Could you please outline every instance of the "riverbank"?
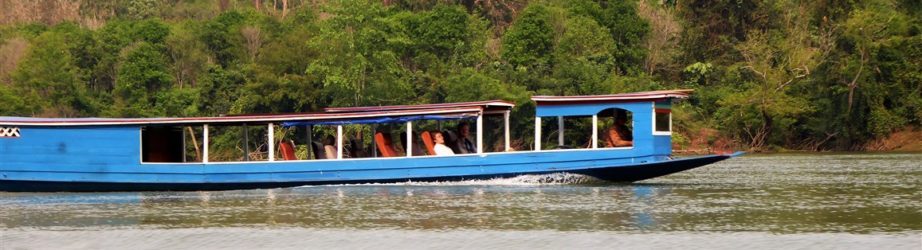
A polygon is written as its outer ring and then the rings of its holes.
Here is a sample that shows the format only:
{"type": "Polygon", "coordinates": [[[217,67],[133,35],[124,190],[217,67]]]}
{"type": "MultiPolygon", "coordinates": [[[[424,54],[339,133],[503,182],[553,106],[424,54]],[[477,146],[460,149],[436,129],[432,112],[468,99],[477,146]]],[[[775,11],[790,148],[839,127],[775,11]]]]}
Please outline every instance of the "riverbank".
{"type": "MultiPolygon", "coordinates": [[[[695,132],[680,133],[681,140],[675,140],[673,147],[673,153],[680,155],[697,155],[738,151],[752,151],[745,144],[726,136],[720,135],[716,129],[703,128],[695,132]]],[[[846,150],[835,150],[826,152],[922,152],[922,129],[916,127],[910,126],[894,132],[886,137],[874,140],[856,148],[861,150],[850,151],[846,150]]],[[[789,148],[773,145],[757,150],[758,153],[810,152],[817,152],[813,150],[789,148]]]]}

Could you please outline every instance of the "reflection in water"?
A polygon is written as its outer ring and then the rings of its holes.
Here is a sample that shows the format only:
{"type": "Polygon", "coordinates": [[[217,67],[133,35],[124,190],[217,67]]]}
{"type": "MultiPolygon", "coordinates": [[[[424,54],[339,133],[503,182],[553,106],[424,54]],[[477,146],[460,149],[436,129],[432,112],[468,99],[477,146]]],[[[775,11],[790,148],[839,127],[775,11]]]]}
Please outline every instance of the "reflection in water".
{"type": "Polygon", "coordinates": [[[70,193],[42,194],[0,193],[0,230],[23,228],[53,229],[96,228],[206,228],[227,227],[266,228],[456,230],[504,230],[613,231],[636,232],[685,231],[729,232],[756,231],[784,233],[823,232],[831,233],[922,232],[922,193],[920,185],[922,155],[899,155],[786,155],[750,156],[678,174],[629,185],[590,182],[586,184],[547,184],[523,182],[521,178],[475,182],[417,183],[378,185],[311,186],[281,189],[213,192],[70,193]]]}
{"type": "Polygon", "coordinates": [[[635,199],[643,205],[643,207],[635,212],[634,217],[637,223],[637,227],[640,229],[654,229],[655,221],[651,215],[648,208],[653,206],[654,198],[653,200],[655,190],[649,186],[645,185],[638,185],[633,188],[635,199]]]}

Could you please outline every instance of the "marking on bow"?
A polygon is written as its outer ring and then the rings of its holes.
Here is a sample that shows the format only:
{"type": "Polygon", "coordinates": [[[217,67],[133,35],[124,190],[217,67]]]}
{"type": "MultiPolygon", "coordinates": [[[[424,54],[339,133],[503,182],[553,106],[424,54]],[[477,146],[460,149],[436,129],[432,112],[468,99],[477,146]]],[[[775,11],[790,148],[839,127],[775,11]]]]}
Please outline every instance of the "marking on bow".
{"type": "Polygon", "coordinates": [[[20,129],[17,127],[0,127],[0,138],[19,138],[20,136],[20,129]]]}

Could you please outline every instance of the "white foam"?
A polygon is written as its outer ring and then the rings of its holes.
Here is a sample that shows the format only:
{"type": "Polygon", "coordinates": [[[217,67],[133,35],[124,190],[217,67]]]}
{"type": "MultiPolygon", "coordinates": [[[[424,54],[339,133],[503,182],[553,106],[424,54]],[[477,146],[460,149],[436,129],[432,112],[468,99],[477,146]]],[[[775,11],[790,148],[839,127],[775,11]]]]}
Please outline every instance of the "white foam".
{"type": "Polygon", "coordinates": [[[497,178],[482,180],[441,181],[426,181],[422,182],[414,181],[391,183],[377,183],[355,184],[344,184],[338,186],[477,186],[481,185],[500,186],[528,186],[551,185],[585,184],[602,183],[605,181],[586,175],[567,173],[555,173],[553,174],[529,175],[524,175],[508,178],[497,178]]]}

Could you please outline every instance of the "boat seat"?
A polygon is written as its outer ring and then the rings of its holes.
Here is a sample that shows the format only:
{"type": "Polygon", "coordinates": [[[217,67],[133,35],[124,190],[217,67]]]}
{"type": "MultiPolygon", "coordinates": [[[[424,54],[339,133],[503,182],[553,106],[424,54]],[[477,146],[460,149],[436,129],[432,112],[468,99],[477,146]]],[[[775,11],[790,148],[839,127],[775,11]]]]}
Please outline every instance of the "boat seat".
{"type": "Polygon", "coordinates": [[[298,159],[295,153],[295,149],[294,144],[292,141],[283,141],[280,145],[280,151],[282,155],[284,160],[298,160],[298,159]]]}
{"type": "Polygon", "coordinates": [[[429,131],[424,131],[421,133],[421,137],[427,151],[429,155],[436,155],[435,151],[434,150],[434,141],[432,135],[429,131]]]}
{"type": "Polygon", "coordinates": [[[375,139],[376,145],[379,151],[383,157],[396,157],[397,155],[393,149],[390,136],[385,136],[385,134],[381,132],[377,132],[375,135],[375,139]]]}

